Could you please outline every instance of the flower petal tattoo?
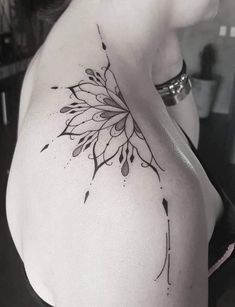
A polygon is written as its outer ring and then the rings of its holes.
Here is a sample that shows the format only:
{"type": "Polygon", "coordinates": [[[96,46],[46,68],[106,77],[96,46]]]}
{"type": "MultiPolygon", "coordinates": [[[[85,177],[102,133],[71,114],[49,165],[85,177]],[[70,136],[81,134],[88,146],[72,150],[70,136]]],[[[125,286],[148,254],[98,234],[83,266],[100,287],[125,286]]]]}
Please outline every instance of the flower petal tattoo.
{"type": "MultiPolygon", "coordinates": [[[[94,180],[99,170],[103,167],[111,167],[114,159],[120,163],[121,169],[121,175],[125,178],[129,175],[134,164],[139,163],[141,167],[151,169],[157,177],[160,183],[161,179],[160,173],[165,171],[155,158],[147,142],[138,125],[134,119],[128,107],[119,87],[116,79],[112,71],[106,45],[103,40],[99,27],[97,26],[102,43],[102,47],[106,54],[107,60],[107,65],[98,71],[91,68],[85,68],[86,80],[81,81],[75,85],[66,88],[70,93],[69,97],[73,102],[63,106],[60,110],[61,114],[67,117],[65,127],[58,137],[67,137],[76,142],[76,144],[71,154],[73,158],[79,158],[79,156],[86,152],[89,159],[94,161],[94,167],[92,181],[94,180]]],[[[162,202],[163,209],[166,214],[167,229],[166,238],[166,252],[162,268],[154,281],[157,281],[163,274],[166,270],[166,277],[168,286],[167,291],[169,296],[170,284],[170,256],[171,251],[170,240],[170,229],[169,208],[167,200],[164,198],[162,202]]],[[[90,196],[90,191],[86,191],[84,199],[85,204],[90,196]]],[[[42,148],[41,153],[48,149],[49,143],[42,148]]],[[[57,91],[59,86],[54,86],[50,88],[57,91]]]]}
{"type": "Polygon", "coordinates": [[[71,92],[70,97],[75,101],[59,110],[62,114],[66,113],[71,116],[66,123],[66,127],[59,136],[68,136],[72,139],[77,139],[77,145],[73,152],[73,157],[77,157],[83,152],[89,148],[92,153],[89,158],[94,160],[94,167],[93,180],[99,169],[105,165],[112,165],[108,163],[117,156],[121,165],[121,172],[124,177],[128,176],[131,168],[136,158],[140,159],[142,167],[150,167],[156,174],[160,182],[159,170],[164,171],[162,167],[156,161],[146,141],[137,124],[133,118],[127,106],[110,67],[106,68],[103,76],[90,68],[85,70],[89,81],[82,81],[76,85],[68,88],[71,92]]]}

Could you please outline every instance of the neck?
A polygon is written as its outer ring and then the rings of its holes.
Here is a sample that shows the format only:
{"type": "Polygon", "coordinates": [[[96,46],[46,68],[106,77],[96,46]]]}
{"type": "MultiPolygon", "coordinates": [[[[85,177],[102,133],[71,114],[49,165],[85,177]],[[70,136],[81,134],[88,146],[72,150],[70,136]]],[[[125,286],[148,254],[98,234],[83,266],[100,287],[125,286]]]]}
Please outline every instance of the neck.
{"type": "Polygon", "coordinates": [[[144,0],[144,1],[128,0],[73,0],[71,4],[74,8],[74,13],[78,13],[85,8],[86,13],[95,18],[97,22],[103,30],[107,41],[113,44],[115,50],[117,50],[118,54],[126,57],[130,50],[134,53],[146,58],[146,53],[148,58],[152,58],[156,56],[156,49],[160,41],[164,38],[165,34],[169,27],[170,12],[168,4],[169,0],[144,0]]]}

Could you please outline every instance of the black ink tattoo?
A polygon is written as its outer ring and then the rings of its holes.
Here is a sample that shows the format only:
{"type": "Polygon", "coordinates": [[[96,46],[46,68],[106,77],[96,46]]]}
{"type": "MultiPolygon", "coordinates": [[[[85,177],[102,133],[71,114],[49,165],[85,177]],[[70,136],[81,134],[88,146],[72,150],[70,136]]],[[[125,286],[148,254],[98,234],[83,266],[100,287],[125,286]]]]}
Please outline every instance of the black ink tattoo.
{"type": "MultiPolygon", "coordinates": [[[[117,156],[121,167],[121,173],[125,178],[129,175],[131,167],[137,157],[141,162],[141,166],[146,168],[149,167],[154,171],[160,182],[160,176],[159,171],[164,171],[154,157],[152,152],[141,131],[132,116],[130,111],[120,90],[115,77],[110,68],[110,61],[106,52],[108,62],[106,67],[103,67],[100,72],[87,68],[85,72],[87,76],[87,80],[81,81],[76,85],[68,87],[73,102],[63,107],[60,111],[62,114],[66,114],[70,116],[66,122],[65,128],[59,136],[69,136],[71,140],[77,140],[77,145],[72,154],[74,158],[79,156],[85,151],[90,150],[88,157],[94,161],[94,165],[93,180],[97,173],[102,166],[112,166],[112,160],[117,156]]],[[[102,39],[102,47],[106,51],[107,48],[102,39]]],[[[100,30],[98,29],[101,38],[100,30]]],[[[59,87],[52,87],[54,89],[59,87]]]]}
{"type": "Polygon", "coordinates": [[[171,247],[171,241],[170,243],[171,238],[170,233],[170,225],[169,212],[169,208],[168,201],[164,198],[162,202],[163,207],[166,213],[167,219],[167,226],[168,230],[166,234],[166,249],[164,262],[162,268],[160,272],[155,280],[156,281],[160,278],[165,270],[166,268],[167,270],[167,282],[169,286],[171,285],[170,278],[170,271],[171,247]]]}
{"type": "Polygon", "coordinates": [[[85,195],[84,203],[86,203],[87,200],[89,196],[90,192],[88,190],[85,195]]]}
{"type": "MultiPolygon", "coordinates": [[[[145,138],[130,111],[122,94],[117,81],[112,71],[106,45],[103,40],[99,26],[97,26],[103,49],[107,58],[107,65],[98,71],[91,68],[85,68],[86,80],[81,81],[75,85],[65,88],[69,91],[72,102],[61,108],[60,113],[64,114],[68,117],[63,131],[59,134],[58,138],[67,136],[72,140],[76,140],[76,145],[72,153],[72,157],[76,158],[87,152],[88,159],[93,160],[94,168],[92,180],[94,180],[99,170],[104,166],[111,166],[115,157],[120,164],[121,173],[124,178],[124,182],[123,187],[125,187],[126,179],[129,174],[133,164],[139,162],[141,167],[152,169],[160,183],[161,179],[160,173],[165,171],[156,160],[145,138]]],[[[167,282],[169,287],[171,285],[170,278],[170,228],[169,209],[167,200],[163,199],[162,205],[166,214],[168,230],[166,234],[166,251],[163,266],[155,281],[157,281],[167,269],[167,282]]],[[[89,189],[85,194],[84,201],[85,205],[90,195],[89,189]]],[[[41,152],[44,152],[49,147],[49,143],[42,148],[41,152]]],[[[57,90],[59,86],[54,86],[50,89],[57,90]]],[[[163,190],[162,185],[159,189],[163,190]]]]}
{"type": "Polygon", "coordinates": [[[47,149],[48,149],[49,145],[50,144],[48,144],[44,146],[41,151],[42,152],[47,149]]]}

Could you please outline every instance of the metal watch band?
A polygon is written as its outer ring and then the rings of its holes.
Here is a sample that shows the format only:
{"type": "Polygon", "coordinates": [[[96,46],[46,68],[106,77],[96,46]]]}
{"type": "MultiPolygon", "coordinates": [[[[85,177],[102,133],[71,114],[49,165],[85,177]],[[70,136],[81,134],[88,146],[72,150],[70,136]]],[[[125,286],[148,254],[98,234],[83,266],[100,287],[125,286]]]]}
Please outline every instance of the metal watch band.
{"type": "Polygon", "coordinates": [[[183,100],[190,92],[192,88],[192,85],[188,75],[187,75],[185,62],[183,62],[183,67],[181,71],[177,76],[162,84],[158,85],[156,85],[156,88],[161,96],[166,106],[172,106],[177,104],[183,100]]]}

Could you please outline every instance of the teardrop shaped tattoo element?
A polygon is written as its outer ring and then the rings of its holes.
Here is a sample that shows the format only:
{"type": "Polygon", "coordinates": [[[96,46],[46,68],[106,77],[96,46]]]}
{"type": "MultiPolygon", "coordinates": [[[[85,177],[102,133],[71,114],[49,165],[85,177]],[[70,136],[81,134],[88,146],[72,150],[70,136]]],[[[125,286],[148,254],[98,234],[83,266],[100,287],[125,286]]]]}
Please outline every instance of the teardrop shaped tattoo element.
{"type": "Polygon", "coordinates": [[[85,204],[90,194],[90,192],[88,190],[85,195],[84,204],[85,204]]]}
{"type": "Polygon", "coordinates": [[[41,153],[47,149],[48,149],[49,145],[48,143],[47,145],[46,145],[42,148],[41,153]]]}

